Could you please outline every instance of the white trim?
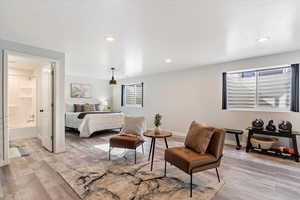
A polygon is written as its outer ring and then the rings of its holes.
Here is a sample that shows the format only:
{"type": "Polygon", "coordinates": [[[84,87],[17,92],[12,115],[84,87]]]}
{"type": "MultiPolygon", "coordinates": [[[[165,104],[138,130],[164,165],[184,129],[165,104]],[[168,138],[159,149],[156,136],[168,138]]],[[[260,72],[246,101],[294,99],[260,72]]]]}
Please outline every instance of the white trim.
{"type": "MultiPolygon", "coordinates": [[[[54,59],[38,56],[33,55],[29,53],[21,53],[14,51],[7,50],[2,50],[6,53],[5,54],[6,59],[9,54],[22,56],[31,58],[38,59],[51,63],[55,63],[53,70],[54,75],[53,76],[53,97],[52,95],[54,107],[53,105],[52,120],[53,118],[52,125],[52,133],[53,139],[52,143],[53,147],[52,152],[56,152],[57,142],[57,136],[56,121],[56,117],[57,105],[58,105],[56,101],[57,92],[56,92],[59,86],[57,83],[57,77],[56,73],[58,68],[59,68],[59,61],[54,59]]],[[[5,97],[4,105],[4,109],[6,117],[8,117],[7,112],[7,101],[5,97]]],[[[5,61],[4,59],[4,70],[7,70],[2,75],[7,74],[8,69],[7,68],[7,60],[5,61]]],[[[8,86],[7,83],[7,78],[3,79],[6,80],[6,84],[4,84],[3,88],[6,94],[8,86]]],[[[6,140],[9,142],[8,135],[9,134],[5,133],[7,138],[7,139],[5,137],[5,142],[6,140]]],[[[9,164],[8,153],[3,154],[8,157],[7,158],[7,164],[8,162],[9,164]]],[[[6,123],[6,127],[7,127],[9,126],[7,126],[8,120],[6,123]]],[[[7,148],[6,147],[7,151],[9,150],[8,146],[7,148]]],[[[7,129],[6,133],[7,131],[8,133],[8,128],[5,129],[7,129]]],[[[6,96],[7,98],[7,95],[3,95],[6,96]]]]}
{"type": "Polygon", "coordinates": [[[125,104],[124,107],[131,108],[142,108],[142,105],[140,104],[125,104]]]}
{"type": "Polygon", "coordinates": [[[278,68],[291,67],[291,64],[282,64],[284,65],[269,66],[263,67],[253,68],[247,69],[237,70],[226,72],[227,74],[236,73],[248,72],[252,72],[264,70],[274,69],[278,68]]]}
{"type": "Polygon", "coordinates": [[[275,109],[271,110],[255,109],[244,109],[232,108],[228,108],[223,111],[230,111],[245,112],[264,112],[279,113],[291,113],[294,111],[287,110],[289,111],[279,110],[273,110],[275,109]]]}
{"type": "Polygon", "coordinates": [[[1,93],[2,99],[2,115],[3,113],[2,120],[3,125],[2,123],[3,139],[2,137],[3,143],[3,147],[2,151],[3,156],[0,161],[0,166],[2,166],[7,165],[9,160],[8,157],[9,144],[8,140],[8,136],[7,115],[7,102],[5,97],[7,97],[7,78],[8,78],[6,74],[7,74],[7,65],[8,67],[7,58],[7,53],[5,50],[1,50],[1,62],[0,64],[3,65],[2,68],[2,95],[1,93]]]}
{"type": "Polygon", "coordinates": [[[54,150],[55,153],[65,152],[65,140],[64,127],[65,123],[64,119],[65,107],[65,93],[64,89],[65,71],[65,53],[36,47],[19,43],[6,40],[0,39],[0,50],[6,50],[32,55],[38,57],[46,58],[49,60],[54,60],[57,62],[56,71],[55,83],[57,84],[56,89],[56,93],[55,100],[57,103],[55,107],[56,117],[55,121],[56,125],[55,129],[56,133],[55,144],[56,146],[54,150]]]}

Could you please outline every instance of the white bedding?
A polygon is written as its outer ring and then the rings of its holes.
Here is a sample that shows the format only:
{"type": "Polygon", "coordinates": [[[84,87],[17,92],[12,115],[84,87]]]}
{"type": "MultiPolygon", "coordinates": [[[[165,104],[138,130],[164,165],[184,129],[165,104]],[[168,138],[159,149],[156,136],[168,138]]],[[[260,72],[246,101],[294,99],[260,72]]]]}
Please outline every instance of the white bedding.
{"type": "Polygon", "coordinates": [[[81,124],[83,120],[84,119],[78,119],[78,114],[79,116],[80,112],[66,112],[66,116],[65,125],[66,127],[71,128],[78,129],[81,124]]]}
{"type": "Polygon", "coordinates": [[[71,113],[66,113],[66,126],[71,128],[75,128],[79,130],[80,134],[80,137],[88,137],[93,133],[97,131],[105,130],[110,129],[122,128],[124,118],[124,114],[122,113],[117,113],[97,114],[88,114],[83,118],[85,119],[78,119],[78,116],[80,113],[69,112],[71,113]]]}

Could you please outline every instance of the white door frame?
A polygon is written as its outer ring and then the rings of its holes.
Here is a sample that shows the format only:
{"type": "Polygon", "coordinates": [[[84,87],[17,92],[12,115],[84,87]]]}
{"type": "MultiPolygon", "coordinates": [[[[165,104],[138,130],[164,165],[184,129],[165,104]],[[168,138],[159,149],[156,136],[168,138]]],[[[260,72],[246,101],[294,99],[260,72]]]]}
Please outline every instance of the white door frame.
{"type": "Polygon", "coordinates": [[[0,166],[3,166],[8,164],[9,162],[9,144],[8,131],[8,127],[7,122],[8,124],[7,105],[7,78],[6,74],[8,74],[7,71],[8,62],[7,59],[7,52],[4,50],[2,50],[1,53],[1,59],[3,68],[2,69],[2,93],[2,105],[3,119],[3,158],[1,158],[0,162],[0,166]]]}
{"type": "MultiPolygon", "coordinates": [[[[5,165],[9,164],[9,146],[8,125],[8,107],[7,98],[8,98],[7,94],[8,86],[7,82],[8,78],[8,59],[7,61],[8,54],[18,55],[23,56],[41,59],[50,62],[53,69],[53,74],[52,79],[53,83],[53,91],[52,100],[53,104],[52,115],[52,152],[55,152],[55,147],[56,147],[55,143],[56,133],[55,122],[56,116],[55,118],[56,102],[56,95],[57,88],[56,90],[57,85],[55,82],[57,69],[59,66],[59,61],[52,59],[44,57],[37,56],[26,53],[22,53],[15,51],[7,50],[3,49],[2,52],[3,73],[2,77],[3,81],[3,110],[4,114],[3,118],[4,139],[4,161],[3,165],[5,165]]],[[[1,162],[0,165],[1,167],[1,162]]]]}

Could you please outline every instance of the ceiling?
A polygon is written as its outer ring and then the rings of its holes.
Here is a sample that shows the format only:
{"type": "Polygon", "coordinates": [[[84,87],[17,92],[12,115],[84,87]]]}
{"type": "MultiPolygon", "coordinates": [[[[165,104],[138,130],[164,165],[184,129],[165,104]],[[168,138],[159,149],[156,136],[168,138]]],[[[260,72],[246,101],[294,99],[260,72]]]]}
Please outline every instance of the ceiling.
{"type": "Polygon", "coordinates": [[[29,57],[17,55],[10,55],[12,54],[8,55],[8,67],[11,68],[24,70],[29,71],[33,71],[39,67],[41,67],[45,65],[49,64],[49,61],[45,61],[45,60],[32,57],[29,57]]]}
{"type": "Polygon", "coordinates": [[[39,47],[65,52],[67,56],[67,62],[66,74],[71,75],[89,76],[103,78],[109,78],[110,74],[109,69],[112,65],[118,69],[117,76],[122,77],[127,77],[176,70],[210,64],[224,62],[251,57],[296,50],[300,48],[300,11],[300,0],[294,0],[158,0],[42,0],[28,0],[24,1],[14,0],[0,0],[0,38],[19,42],[39,47]],[[106,35],[112,35],[115,39],[114,43],[105,40],[106,35]],[[261,43],[256,40],[266,36],[271,40],[261,43]],[[173,63],[165,63],[165,58],[171,58],[173,63]]]}

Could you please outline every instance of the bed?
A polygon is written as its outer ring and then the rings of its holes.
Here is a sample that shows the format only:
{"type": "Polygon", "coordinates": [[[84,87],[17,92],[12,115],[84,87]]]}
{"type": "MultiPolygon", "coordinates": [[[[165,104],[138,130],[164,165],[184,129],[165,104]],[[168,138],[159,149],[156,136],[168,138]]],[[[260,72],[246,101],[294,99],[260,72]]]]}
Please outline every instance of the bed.
{"type": "Polygon", "coordinates": [[[123,113],[101,112],[90,112],[86,113],[78,112],[66,112],[66,119],[65,126],[68,128],[77,129],[80,133],[80,137],[89,137],[95,132],[103,130],[114,129],[118,129],[122,127],[123,122],[124,118],[124,114],[123,113]]]}

